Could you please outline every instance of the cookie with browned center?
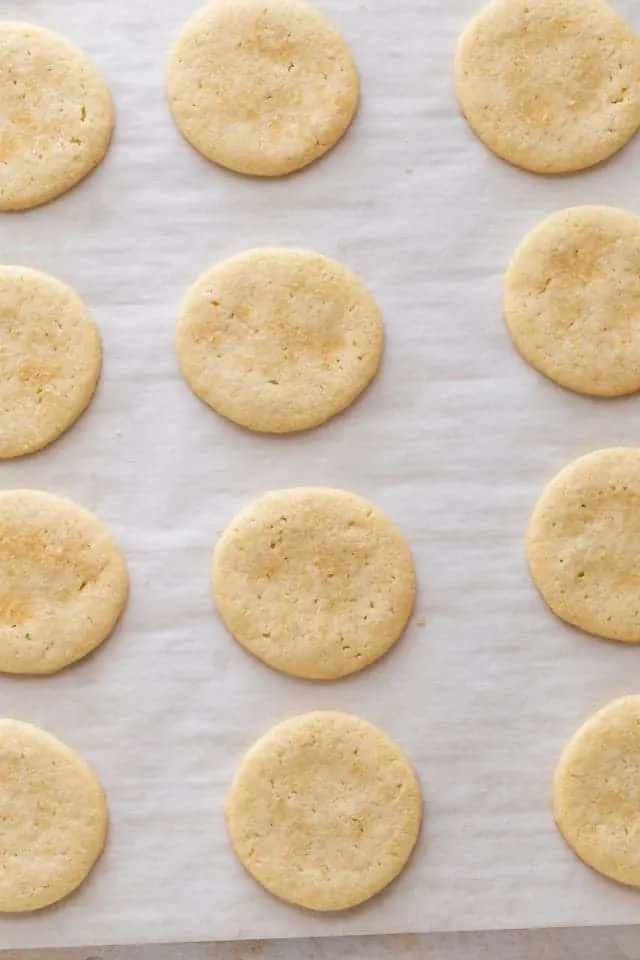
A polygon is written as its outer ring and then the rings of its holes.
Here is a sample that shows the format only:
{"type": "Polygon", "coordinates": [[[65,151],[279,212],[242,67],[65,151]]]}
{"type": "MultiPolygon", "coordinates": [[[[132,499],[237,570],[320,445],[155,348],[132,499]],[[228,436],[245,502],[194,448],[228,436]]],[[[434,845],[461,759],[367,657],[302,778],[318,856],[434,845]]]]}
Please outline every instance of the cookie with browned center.
{"type": "Polygon", "coordinates": [[[536,173],[561,173],[589,168],[615,154],[640,128],[640,40],[623,18],[603,0],[493,0],[478,13],[460,37],[455,58],[455,80],[461,109],[478,138],[499,156],[517,166],[536,173]]]}
{"type": "Polygon", "coordinates": [[[255,249],[223,261],[205,273],[190,290],[181,308],[176,344],[182,371],[193,392],[221,415],[250,430],[271,433],[288,433],[316,427],[344,410],[366,389],[378,370],[383,348],[383,329],[379,308],[362,282],[340,263],[315,253],[290,249],[255,249]]]}
{"type": "Polygon", "coordinates": [[[308,165],[330,150],[346,132],[356,112],[359,96],[359,80],[353,57],[338,29],[318,10],[305,0],[214,0],[189,19],[171,50],[167,73],[168,96],[176,124],[193,147],[210,160],[239,173],[270,177],[284,175],[308,165]]]}

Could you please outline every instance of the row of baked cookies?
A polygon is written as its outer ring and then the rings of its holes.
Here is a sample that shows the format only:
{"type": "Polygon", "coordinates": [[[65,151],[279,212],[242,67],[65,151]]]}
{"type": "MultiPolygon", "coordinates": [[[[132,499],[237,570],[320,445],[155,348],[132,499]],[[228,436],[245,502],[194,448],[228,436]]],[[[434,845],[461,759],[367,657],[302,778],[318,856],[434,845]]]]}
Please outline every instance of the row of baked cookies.
{"type": "MultiPolygon", "coordinates": [[[[390,519],[365,499],[345,491],[319,487],[270,492],[242,511],[218,540],[213,557],[212,582],[216,605],[231,634],[250,652],[278,671],[309,679],[336,679],[363,669],[384,655],[402,635],[414,607],[415,575],[409,547],[390,519]]],[[[121,615],[129,589],[124,555],[99,519],[63,498],[32,490],[0,492],[0,558],[2,562],[0,672],[20,674],[51,674],[87,655],[107,638],[121,615]]],[[[640,498],[640,449],[616,448],[587,455],[563,470],[542,494],[527,531],[527,552],[533,579],[550,608],[563,619],[605,639],[640,643],[640,590],[635,575],[636,540],[640,533],[636,504],[640,498]]]]}
{"type": "MultiPolygon", "coordinates": [[[[599,0],[492,0],[469,25],[458,43],[455,71],[458,96],[465,116],[480,139],[503,159],[535,173],[560,173],[584,169],[608,158],[625,144],[640,127],[640,38],[610,6],[599,0]]],[[[504,304],[506,322],[518,350],[538,370],[568,389],[592,396],[620,396],[640,391],[640,217],[602,205],[561,210],[537,226],[522,242],[506,274],[504,304]]],[[[640,643],[640,571],[637,544],[640,533],[640,448],[614,448],[587,455],[563,469],[542,494],[527,530],[526,547],[532,578],[551,610],[572,625],[606,640],[640,643]]],[[[564,749],[553,780],[553,811],[559,830],[577,855],[602,874],[623,883],[640,887],[640,835],[638,829],[640,774],[640,695],[612,702],[583,725],[564,749]]]]}
{"type": "MultiPolygon", "coordinates": [[[[599,638],[627,643],[640,643],[640,568],[638,562],[638,541],[640,537],[640,448],[612,448],[591,453],[566,466],[548,485],[539,500],[527,529],[526,548],[532,578],[551,610],[568,623],[599,638]]],[[[576,853],[599,872],[621,882],[640,887],[638,819],[638,785],[640,781],[640,696],[631,696],[610,704],[583,725],[567,746],[558,765],[554,779],[553,806],[558,827],[576,853]]]]}
{"type": "MultiPolygon", "coordinates": [[[[216,411],[248,429],[270,433],[284,433],[313,428],[343,410],[359,396],[378,371],[384,338],[379,308],[360,280],[342,265],[318,254],[288,249],[261,249],[247,252],[214,266],[196,282],[181,305],[176,344],[182,370],[193,391],[216,411]]],[[[578,207],[556,213],[534,229],[517,250],[504,279],[504,314],[516,347],[532,365],[563,386],[587,394],[613,397],[640,390],[640,339],[634,334],[634,317],[640,303],[640,217],[609,207],[578,207]]],[[[101,339],[87,307],[73,291],[53,278],[26,268],[0,266],[3,350],[0,360],[0,459],[20,456],[43,448],[69,428],[89,405],[101,371],[101,339]]]]}
{"type": "MultiPolygon", "coordinates": [[[[214,0],[189,20],[171,49],[166,72],[167,95],[175,122],[187,140],[204,156],[236,172],[258,176],[282,176],[309,165],[331,149],[349,128],[359,102],[359,78],[352,54],[336,27],[306,0],[214,0]]],[[[5,117],[0,152],[3,168],[0,183],[0,210],[22,210],[53,200],[76,185],[100,163],[107,153],[115,124],[115,109],[107,83],[89,58],[69,41],[43,28],[12,22],[0,22],[0,86],[5,117]]]]}
{"type": "MultiPolygon", "coordinates": [[[[206,157],[237,172],[260,176],[280,176],[311,164],[335,145],[349,127],[358,106],[359,80],[353,57],[336,27],[305,0],[214,0],[189,20],[171,50],[166,75],[167,93],[175,121],[188,141],[206,157]]],[[[455,66],[456,85],[463,112],[479,137],[501,157],[526,169],[543,173],[575,171],[597,164],[619,150],[640,127],[640,48],[634,31],[602,0],[546,0],[532,4],[527,0],[494,0],[477,15],[459,41],[455,66]]],[[[30,25],[0,22],[0,76],[8,121],[3,138],[3,175],[0,187],[0,210],[24,209],[56,198],[84,178],[105,156],[114,126],[114,106],[106,83],[89,59],[68,41],[48,31],[30,25]]]]}
{"type": "MultiPolygon", "coordinates": [[[[386,887],[404,867],[416,843],[422,818],[422,795],[415,773],[399,746],[377,728],[359,718],[332,711],[321,711],[292,718],[274,727],[249,750],[230,788],[225,811],[231,843],[249,872],[271,893],[293,904],[318,911],[344,910],[359,905],[386,887]]],[[[0,889],[0,912],[29,912],[46,907],[73,893],[91,871],[105,846],[108,822],[107,800],[98,778],[74,751],[54,737],[33,725],[13,720],[0,720],[0,775],[3,787],[2,802],[3,883],[0,889]]]]}
{"type": "MultiPolygon", "coordinates": [[[[384,334],[379,308],[360,280],[337,262],[317,254],[285,249],[252,250],[215,266],[197,281],[183,302],[178,323],[176,345],[183,373],[195,393],[220,413],[248,429],[271,433],[283,433],[313,428],[340,412],[359,396],[377,372],[383,349],[384,334]]],[[[43,449],[73,425],[90,403],[101,373],[102,353],[100,333],[85,303],[68,287],[52,277],[24,267],[0,266],[0,329],[3,347],[0,357],[0,460],[17,457],[43,449]]]]}

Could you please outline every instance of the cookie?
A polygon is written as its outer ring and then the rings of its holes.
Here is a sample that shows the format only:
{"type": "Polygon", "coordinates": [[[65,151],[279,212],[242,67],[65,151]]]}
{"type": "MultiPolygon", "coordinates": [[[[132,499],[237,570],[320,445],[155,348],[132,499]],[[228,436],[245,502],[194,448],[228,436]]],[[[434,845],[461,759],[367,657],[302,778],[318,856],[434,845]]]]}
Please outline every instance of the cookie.
{"type": "Polygon", "coordinates": [[[4,718],[0,723],[0,870],[0,912],[27,912],[49,906],[72,893],[88,875],[102,852],[106,839],[108,816],[105,794],[93,772],[75,752],[54,737],[35,726],[4,718]]]}
{"type": "Polygon", "coordinates": [[[638,797],[640,793],[640,696],[634,695],[613,701],[589,719],[576,733],[564,750],[556,770],[553,785],[553,810],[556,823],[565,840],[581,860],[605,876],[627,885],[640,886],[640,825],[638,817],[638,797]]]}
{"type": "Polygon", "coordinates": [[[640,535],[640,448],[613,448],[594,452],[575,461],[563,469],[544,490],[536,506],[527,531],[526,548],[533,581],[550,609],[563,620],[591,634],[607,639],[633,643],[640,643],[640,557],[637,546],[640,535]]]}
{"type": "Polygon", "coordinates": [[[220,414],[251,431],[285,433],[316,427],[345,409],[362,393],[377,372],[383,348],[383,329],[378,306],[361,282],[342,265],[318,254],[288,249],[260,249],[247,252],[216,265],[197,281],[183,303],[177,331],[177,350],[183,374],[194,393],[220,414]]]}
{"type": "Polygon", "coordinates": [[[188,142],[206,158],[239,173],[268,177],[287,174],[311,164],[335,146],[350,126],[359,102],[359,79],[350,50],[335,25],[305,0],[214,0],[188,20],[171,51],[167,73],[168,97],[176,124],[188,142]]]}
{"type": "Polygon", "coordinates": [[[317,911],[334,911],[352,908],[373,897],[394,880],[406,865],[418,838],[422,815],[421,789],[413,769],[398,745],[376,727],[356,717],[336,712],[315,712],[287,720],[273,728],[249,750],[234,781],[226,805],[228,831],[235,852],[250,874],[270,892],[289,903],[317,911]]]}
{"type": "Polygon", "coordinates": [[[410,549],[393,523],[367,500],[346,491],[324,488],[302,488],[270,492],[246,508],[233,521],[214,547],[212,587],[217,608],[229,631],[244,648],[271,667],[294,676],[318,680],[336,679],[362,670],[383,656],[402,635],[413,609],[415,597],[415,575],[410,549]]]}
{"type": "Polygon", "coordinates": [[[550,174],[576,171],[593,166],[619,151],[640,127],[640,41],[628,24],[603,0],[494,0],[481,10],[460,37],[455,58],[455,80],[461,109],[477,137],[501,158],[527,171],[550,174]]]}
{"type": "Polygon", "coordinates": [[[9,211],[31,208],[55,199],[79,183],[103,160],[109,145],[114,125],[114,109],[108,87],[98,70],[84,53],[65,39],[45,29],[27,24],[4,21],[0,26],[0,210],[9,211]]]}
{"type": "Polygon", "coordinates": [[[525,237],[515,254],[505,277],[504,309],[507,326],[517,349],[532,366],[560,385],[585,395],[613,397],[632,393],[640,390],[640,217],[615,208],[600,206],[585,206],[562,210],[547,218],[525,237]]]}
{"type": "Polygon", "coordinates": [[[0,491],[0,671],[13,674],[51,674],[85,657],[105,640],[113,630],[125,605],[128,589],[128,573],[122,552],[104,525],[95,516],[68,500],[35,490],[0,491]]]}
{"type": "Polygon", "coordinates": [[[100,335],[85,304],[72,290],[52,277],[24,267],[0,266],[0,459],[12,458],[35,452],[52,443],[76,421],[88,406],[99,380],[102,356],[100,335]]]}

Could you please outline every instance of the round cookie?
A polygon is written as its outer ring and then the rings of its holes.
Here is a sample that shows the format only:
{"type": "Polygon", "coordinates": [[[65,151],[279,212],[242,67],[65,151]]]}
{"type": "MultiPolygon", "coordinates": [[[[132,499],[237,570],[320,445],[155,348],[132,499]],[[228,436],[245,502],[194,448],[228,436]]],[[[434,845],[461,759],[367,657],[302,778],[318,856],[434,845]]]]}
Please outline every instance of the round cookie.
{"type": "Polygon", "coordinates": [[[72,290],[52,277],[24,267],[0,266],[0,459],[13,458],[38,451],[55,440],[73,424],[88,406],[99,380],[102,356],[100,335],[85,304],[72,290]]]}
{"type": "Polygon", "coordinates": [[[395,742],[377,728],[357,717],[335,712],[314,712],[287,720],[273,728],[251,748],[235,778],[225,808],[232,847],[248,871],[269,892],[290,903],[318,912],[350,909],[373,897],[394,880],[406,865],[418,838],[422,816],[422,791],[410,763],[395,742]]]}
{"type": "Polygon", "coordinates": [[[603,0],[493,0],[479,12],[460,37],[455,58],[455,80],[461,109],[478,138],[501,158],[521,168],[538,173],[561,173],[589,168],[616,153],[640,128],[640,41],[626,22],[603,0]]]}
{"type": "Polygon", "coordinates": [[[128,574],[123,554],[103,523],[90,513],[68,500],[35,490],[0,491],[0,671],[15,674],[52,674],[86,656],[109,636],[121,615],[128,594],[128,574]]]}
{"type": "Polygon", "coordinates": [[[305,0],[213,0],[188,21],[171,51],[167,74],[168,97],[176,124],[189,143],[207,158],[238,173],[269,177],[287,174],[311,164],[336,145],[350,125],[359,103],[359,77],[350,50],[335,26],[305,0]]]}
{"type": "Polygon", "coordinates": [[[526,550],[533,580],[549,608],[563,620],[591,634],[607,639],[633,643],[640,643],[640,557],[637,546],[640,536],[640,448],[613,448],[594,452],[571,463],[560,472],[543,491],[532,515],[526,537],[526,550]]]}
{"type": "Polygon", "coordinates": [[[349,492],[325,488],[302,488],[270,492],[242,511],[216,543],[213,561],[213,589],[216,606],[229,631],[244,648],[271,667],[294,676],[317,680],[337,679],[362,670],[383,656],[402,635],[414,607],[415,575],[410,549],[393,523],[366,500],[349,492]]]}
{"type": "Polygon", "coordinates": [[[375,375],[381,359],[384,335],[378,306],[361,282],[342,265],[319,254],[289,249],[260,249],[248,251],[214,266],[195,283],[183,303],[177,330],[177,351],[184,376],[195,394],[220,414],[246,428],[259,432],[286,433],[316,427],[345,409],[362,393],[375,375]]]}
{"type": "Polygon", "coordinates": [[[2,170],[0,181],[0,211],[27,209],[52,200],[66,192],[87,176],[103,159],[107,151],[114,126],[114,110],[109,90],[100,73],[85,54],[65,39],[45,29],[22,23],[0,21],[0,163],[2,170]]]}
{"type": "Polygon", "coordinates": [[[605,876],[630,886],[640,886],[640,822],[638,818],[638,798],[640,790],[640,696],[634,695],[613,701],[589,719],[576,733],[564,750],[556,770],[553,785],[553,811],[557,826],[566,841],[581,860],[605,876]]]}
{"type": "Polygon", "coordinates": [[[620,396],[640,390],[640,217],[619,209],[602,206],[584,206],[559,211],[536,226],[521,243],[507,271],[504,290],[504,309],[507,325],[515,345],[523,357],[542,373],[562,386],[583,394],[597,396],[620,396]]]}
{"type": "Polygon", "coordinates": [[[101,854],[106,840],[108,813],[104,791],[92,771],[76,753],[51,735],[32,725],[4,718],[0,723],[0,849],[0,912],[27,912],[49,906],[72,893],[85,879],[101,854]]]}

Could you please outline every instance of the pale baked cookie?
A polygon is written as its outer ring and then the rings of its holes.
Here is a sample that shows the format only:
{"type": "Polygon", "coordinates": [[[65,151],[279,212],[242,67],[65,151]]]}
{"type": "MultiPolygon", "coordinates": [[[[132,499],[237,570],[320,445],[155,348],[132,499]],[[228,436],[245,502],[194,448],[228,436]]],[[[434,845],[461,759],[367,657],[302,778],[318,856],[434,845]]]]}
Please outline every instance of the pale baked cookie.
{"type": "Polygon", "coordinates": [[[402,635],[414,607],[415,577],[411,554],[405,540],[391,521],[366,500],[349,492],[325,488],[302,488],[270,492],[238,514],[215,546],[213,562],[213,591],[219,613],[233,636],[252,654],[272,667],[290,675],[318,680],[339,678],[361,670],[384,655],[402,635]]]}
{"type": "Polygon", "coordinates": [[[263,176],[280,176],[305,167],[329,151],[346,132],[356,112],[359,96],[358,75],[350,50],[335,26],[306,0],[214,0],[189,19],[171,51],[167,74],[167,89],[172,112],[179,129],[192,146],[210,160],[239,173],[263,176]]]}
{"type": "Polygon", "coordinates": [[[547,218],[524,238],[507,271],[504,292],[504,309],[507,325],[517,349],[538,370],[559,384],[583,394],[598,396],[619,396],[640,390],[640,217],[616,208],[600,206],[585,206],[563,210],[547,218]]]}
{"type": "Polygon", "coordinates": [[[359,396],[377,372],[383,348],[383,329],[378,306],[361,282],[341,264],[317,254],[289,249],[260,249],[247,252],[214,266],[195,283],[183,303],[177,331],[177,350],[184,376],[194,393],[220,414],[249,429],[262,432],[284,433],[316,427],[343,410],[359,396]]]}
{"type": "Polygon", "coordinates": [[[234,850],[251,875],[273,895],[290,903],[316,911],[337,911],[357,906],[377,894],[398,876],[408,861],[419,834],[422,815],[421,789],[413,769],[398,745],[376,727],[356,717],[334,712],[315,712],[287,720],[273,728],[249,750],[234,781],[226,805],[227,826],[234,850]]]}
{"type": "Polygon", "coordinates": [[[48,674],[56,672],[87,655],[108,637],[122,613],[128,593],[128,573],[122,552],[102,522],[90,513],[68,500],[35,490],[0,491],[0,672],[23,674],[48,674]]]}
{"type": "Polygon", "coordinates": [[[553,811],[558,828],[573,851],[589,866],[613,880],[633,886],[640,886],[640,820],[638,815],[640,788],[640,696],[634,695],[613,701],[589,719],[578,731],[563,751],[553,782],[553,811]]]}
{"type": "Polygon", "coordinates": [[[461,109],[477,136],[499,156],[517,166],[538,173],[559,173],[584,169],[605,160],[620,149],[640,128],[640,40],[626,23],[604,0],[492,0],[473,20],[459,39],[455,62],[455,79],[461,109]]]}
{"type": "Polygon", "coordinates": [[[94,866],[104,847],[107,832],[108,814],[104,791],[92,771],[76,753],[51,735],[32,725],[4,718],[0,726],[0,912],[26,912],[46,907],[66,897],[80,885],[94,866]]]}
{"type": "Polygon", "coordinates": [[[114,111],[109,90],[101,74],[85,54],[65,39],[45,29],[22,23],[0,21],[0,210],[20,210],[36,206],[60,196],[86,177],[103,159],[107,151],[114,126],[114,111]]]}
{"type": "Polygon", "coordinates": [[[532,516],[526,536],[526,550],[533,580],[550,609],[559,617],[591,634],[608,639],[633,643],[640,642],[640,554],[637,547],[640,537],[640,448],[613,448],[594,452],[573,462],[562,470],[543,491],[532,516]]]}
{"type": "Polygon", "coordinates": [[[12,458],[37,451],[54,441],[76,421],[89,404],[99,380],[102,353],[100,335],[85,304],[71,289],[52,277],[24,267],[0,266],[0,459],[12,458]]]}

